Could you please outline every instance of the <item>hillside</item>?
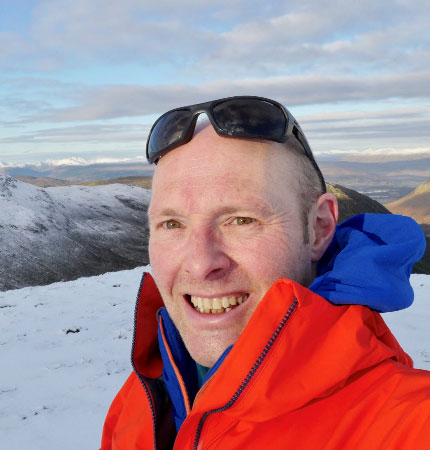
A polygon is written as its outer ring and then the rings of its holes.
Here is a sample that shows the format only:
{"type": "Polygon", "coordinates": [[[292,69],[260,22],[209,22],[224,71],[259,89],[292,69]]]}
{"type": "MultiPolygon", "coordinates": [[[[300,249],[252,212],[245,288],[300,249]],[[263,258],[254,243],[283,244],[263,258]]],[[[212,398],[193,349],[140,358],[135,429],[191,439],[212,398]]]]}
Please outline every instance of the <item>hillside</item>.
{"type": "Polygon", "coordinates": [[[428,180],[419,185],[414,191],[402,198],[386,205],[391,212],[398,214],[407,215],[415,219],[418,223],[430,225],[430,178],[428,180]]]}
{"type": "Polygon", "coordinates": [[[339,223],[354,215],[362,213],[371,213],[388,214],[391,212],[378,202],[365,195],[340,185],[327,183],[327,191],[335,195],[338,201],[339,207],[339,223]]]}
{"type": "Polygon", "coordinates": [[[126,177],[120,177],[112,179],[104,180],[86,181],[88,182],[79,183],[84,185],[91,186],[106,185],[114,183],[123,184],[128,184],[132,185],[139,186],[145,189],[152,189],[152,176],[128,176],[126,177]]]}
{"type": "Polygon", "coordinates": [[[105,186],[72,186],[41,188],[19,181],[14,178],[0,175],[0,291],[28,286],[40,285],[123,269],[128,269],[148,263],[147,247],[148,235],[146,212],[150,196],[149,191],[136,186],[116,184],[105,186]]]}
{"type": "Polygon", "coordinates": [[[71,184],[70,181],[55,178],[47,177],[20,176],[16,176],[15,178],[20,181],[31,184],[35,186],[42,187],[65,186],[71,184]]]}
{"type": "Polygon", "coordinates": [[[66,186],[77,185],[96,186],[112,184],[127,184],[139,186],[145,189],[151,189],[152,185],[152,176],[129,176],[98,180],[80,181],[66,180],[48,177],[18,176],[14,177],[20,181],[40,187],[45,187],[66,186]]]}

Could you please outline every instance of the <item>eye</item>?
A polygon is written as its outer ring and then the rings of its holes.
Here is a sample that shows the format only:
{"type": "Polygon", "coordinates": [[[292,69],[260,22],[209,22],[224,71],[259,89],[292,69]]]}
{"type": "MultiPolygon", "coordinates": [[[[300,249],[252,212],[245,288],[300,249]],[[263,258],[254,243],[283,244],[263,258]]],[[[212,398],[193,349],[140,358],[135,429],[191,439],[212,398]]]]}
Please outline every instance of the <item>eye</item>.
{"type": "Polygon", "coordinates": [[[176,229],[181,228],[181,224],[179,221],[172,219],[171,219],[162,223],[163,227],[167,229],[176,229]]]}
{"type": "Polygon", "coordinates": [[[235,217],[237,218],[233,219],[232,223],[236,225],[247,225],[252,223],[256,220],[254,218],[246,217],[235,217]]]}

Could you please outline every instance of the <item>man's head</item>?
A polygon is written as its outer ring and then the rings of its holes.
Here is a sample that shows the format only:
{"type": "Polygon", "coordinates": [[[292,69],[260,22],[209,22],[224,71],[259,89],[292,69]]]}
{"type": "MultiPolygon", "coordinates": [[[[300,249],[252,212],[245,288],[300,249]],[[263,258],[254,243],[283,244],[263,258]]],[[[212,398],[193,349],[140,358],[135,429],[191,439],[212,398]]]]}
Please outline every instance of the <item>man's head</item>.
{"type": "Polygon", "coordinates": [[[227,347],[235,342],[266,292],[276,280],[283,277],[296,280],[305,285],[312,281],[315,262],[319,260],[332,238],[337,217],[337,206],[332,194],[317,195],[306,192],[315,175],[312,163],[308,168],[298,149],[287,148],[285,143],[219,136],[207,123],[190,141],[165,154],[160,161],[154,175],[152,199],[149,210],[150,226],[150,260],[154,277],[167,309],[193,358],[202,365],[212,366],[227,347]],[[310,171],[305,177],[303,169],[310,171]],[[311,204],[303,199],[309,197],[311,204]]]}

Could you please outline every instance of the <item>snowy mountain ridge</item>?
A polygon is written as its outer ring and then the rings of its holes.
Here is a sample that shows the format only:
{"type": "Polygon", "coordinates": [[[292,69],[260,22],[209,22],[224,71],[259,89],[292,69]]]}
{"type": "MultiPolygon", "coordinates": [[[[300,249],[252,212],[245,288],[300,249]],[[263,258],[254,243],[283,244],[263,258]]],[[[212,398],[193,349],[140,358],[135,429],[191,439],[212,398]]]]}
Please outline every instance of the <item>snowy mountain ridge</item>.
{"type": "Polygon", "coordinates": [[[75,279],[85,275],[94,275],[115,270],[128,269],[147,263],[147,246],[148,234],[146,212],[150,197],[150,191],[136,186],[117,184],[98,186],[71,186],[47,188],[40,188],[17,180],[8,176],[0,175],[0,291],[32,285],[48,284],[57,281],[75,279]]]}

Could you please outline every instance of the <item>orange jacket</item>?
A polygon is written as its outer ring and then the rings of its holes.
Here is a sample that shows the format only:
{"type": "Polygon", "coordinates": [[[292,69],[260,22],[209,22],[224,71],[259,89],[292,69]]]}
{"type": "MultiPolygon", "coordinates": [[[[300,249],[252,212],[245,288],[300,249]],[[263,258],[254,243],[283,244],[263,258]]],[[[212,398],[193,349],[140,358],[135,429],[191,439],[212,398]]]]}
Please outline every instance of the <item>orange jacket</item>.
{"type": "MultiPolygon", "coordinates": [[[[148,274],[140,290],[136,316],[133,362],[135,369],[112,403],[105,423],[101,450],[186,449],[230,449],[389,450],[393,449],[418,450],[430,449],[430,372],[413,369],[411,359],[403,351],[379,314],[366,307],[357,305],[335,306],[293,281],[282,279],[275,283],[261,302],[244,331],[218,370],[202,387],[192,405],[187,405],[188,414],[177,436],[171,417],[171,404],[160,379],[162,363],[158,349],[155,311],[163,304],[152,279],[148,274]]],[[[177,371],[181,387],[181,374],[177,371]]]]}

